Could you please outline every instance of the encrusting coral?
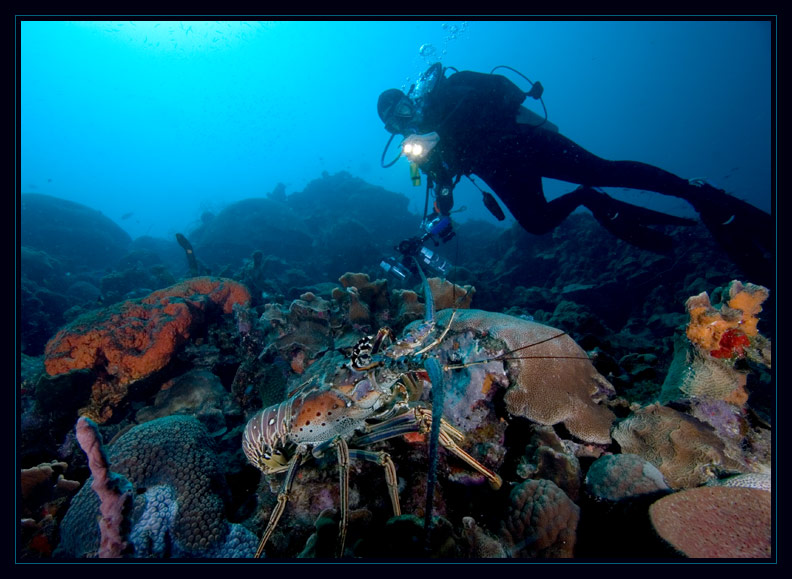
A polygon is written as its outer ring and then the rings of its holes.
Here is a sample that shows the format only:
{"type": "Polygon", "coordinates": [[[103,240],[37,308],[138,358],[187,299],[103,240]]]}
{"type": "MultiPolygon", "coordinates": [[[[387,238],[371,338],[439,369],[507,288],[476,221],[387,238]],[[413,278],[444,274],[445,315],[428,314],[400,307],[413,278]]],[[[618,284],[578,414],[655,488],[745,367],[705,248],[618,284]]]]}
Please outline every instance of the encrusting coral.
{"type": "Polygon", "coordinates": [[[96,375],[89,406],[80,411],[100,424],[112,416],[114,408],[125,398],[130,384],[144,378],[165,367],[179,348],[192,336],[211,314],[230,314],[235,304],[246,304],[251,300],[247,289],[239,283],[224,278],[198,277],[155,292],[142,299],[129,300],[79,317],[62,329],[48,342],[45,352],[45,367],[48,374],[54,376],[77,370],[86,369],[94,371],[96,375]]]}

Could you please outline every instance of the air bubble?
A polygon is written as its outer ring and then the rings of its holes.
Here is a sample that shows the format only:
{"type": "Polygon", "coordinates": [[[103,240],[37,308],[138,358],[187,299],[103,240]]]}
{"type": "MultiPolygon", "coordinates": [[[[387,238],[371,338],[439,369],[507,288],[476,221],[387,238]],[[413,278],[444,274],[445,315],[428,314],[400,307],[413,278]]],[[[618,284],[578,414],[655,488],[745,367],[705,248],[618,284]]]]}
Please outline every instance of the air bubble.
{"type": "Polygon", "coordinates": [[[430,58],[436,55],[436,49],[431,43],[427,43],[422,45],[419,49],[419,53],[422,57],[426,58],[430,58]]]}

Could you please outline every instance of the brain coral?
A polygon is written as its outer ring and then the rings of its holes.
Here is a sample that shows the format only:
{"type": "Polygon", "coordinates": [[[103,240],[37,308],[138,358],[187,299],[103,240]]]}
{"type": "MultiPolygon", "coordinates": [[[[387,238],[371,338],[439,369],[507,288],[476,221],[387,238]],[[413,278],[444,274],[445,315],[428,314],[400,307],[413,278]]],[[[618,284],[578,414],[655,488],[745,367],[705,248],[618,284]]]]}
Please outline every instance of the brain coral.
{"type": "Polygon", "coordinates": [[[513,488],[510,495],[511,501],[507,516],[502,526],[501,534],[508,547],[511,556],[517,558],[572,558],[580,509],[553,482],[546,480],[527,480],[513,488]]]}
{"type": "Polygon", "coordinates": [[[714,478],[716,468],[732,469],[741,472],[748,470],[746,466],[724,453],[725,446],[710,427],[692,417],[665,406],[654,404],[637,411],[620,423],[613,433],[613,437],[620,445],[624,453],[637,454],[657,467],[665,478],[669,486],[676,489],[700,485],[714,478]]]}
{"type": "MultiPolygon", "coordinates": [[[[586,354],[568,335],[554,328],[508,315],[472,310],[456,310],[452,332],[472,331],[505,342],[506,352],[518,350],[504,357],[511,382],[504,398],[508,412],[544,425],[563,423],[571,434],[586,442],[600,444],[610,444],[610,427],[615,417],[611,411],[599,402],[613,392],[613,387],[596,370],[586,354]]],[[[446,325],[453,311],[445,309],[436,315],[438,324],[446,325]]]]}
{"type": "Polygon", "coordinates": [[[88,369],[96,371],[97,379],[93,386],[91,404],[80,412],[100,423],[112,416],[113,410],[126,395],[128,385],[161,369],[168,363],[175,352],[191,335],[212,311],[231,313],[234,304],[249,302],[250,297],[245,287],[231,280],[221,278],[197,277],[155,292],[144,298],[116,304],[108,308],[80,316],[60,331],[48,342],[45,352],[45,367],[48,374],[54,376],[75,370],[88,369]]]}
{"type": "Polygon", "coordinates": [[[766,558],[771,556],[772,540],[771,493],[759,489],[719,486],[710,486],[684,490],[665,497],[652,504],[649,510],[651,521],[658,534],[679,551],[691,558],[766,558]]]}
{"type": "MultiPolygon", "coordinates": [[[[125,433],[106,449],[110,468],[131,482],[137,493],[130,517],[131,525],[129,540],[134,547],[133,557],[248,557],[255,553],[257,538],[241,526],[226,521],[223,498],[219,494],[226,488],[223,474],[213,451],[213,441],[199,421],[191,416],[170,416],[141,424],[125,433]]],[[[97,520],[99,501],[89,480],[74,498],[61,526],[62,541],[55,555],[62,557],[91,557],[98,551],[100,538],[97,520]]]]}

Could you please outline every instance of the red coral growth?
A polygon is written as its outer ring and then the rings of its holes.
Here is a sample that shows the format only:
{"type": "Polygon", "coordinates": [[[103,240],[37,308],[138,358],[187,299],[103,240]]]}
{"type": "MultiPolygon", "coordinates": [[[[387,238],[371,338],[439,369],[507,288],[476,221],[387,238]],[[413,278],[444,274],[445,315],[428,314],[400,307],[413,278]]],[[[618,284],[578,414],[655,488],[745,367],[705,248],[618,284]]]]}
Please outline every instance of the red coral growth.
{"type": "Polygon", "coordinates": [[[745,356],[745,348],[751,345],[748,337],[740,329],[729,329],[722,334],[719,343],[720,348],[709,352],[713,357],[722,359],[727,358],[731,358],[735,356],[745,356]]]}
{"type": "Polygon", "coordinates": [[[92,369],[99,373],[92,392],[92,404],[86,412],[92,419],[102,422],[112,415],[112,409],[126,394],[126,386],[163,368],[181,345],[189,339],[196,326],[203,323],[206,312],[217,307],[224,313],[231,313],[234,304],[247,302],[251,299],[246,288],[237,282],[220,278],[198,277],[152,293],[143,299],[131,300],[80,317],[61,330],[48,343],[45,350],[45,367],[48,374],[59,375],[73,370],[92,369]]]}

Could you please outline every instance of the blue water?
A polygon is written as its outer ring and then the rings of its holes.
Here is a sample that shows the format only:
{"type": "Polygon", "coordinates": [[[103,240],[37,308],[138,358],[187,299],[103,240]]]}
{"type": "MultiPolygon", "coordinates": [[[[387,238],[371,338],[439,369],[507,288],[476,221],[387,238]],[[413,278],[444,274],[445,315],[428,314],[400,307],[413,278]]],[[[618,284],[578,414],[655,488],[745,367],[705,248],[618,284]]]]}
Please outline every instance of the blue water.
{"type": "MultiPolygon", "coordinates": [[[[771,34],[770,22],[435,22],[201,22],[197,21],[29,22],[21,23],[21,192],[45,193],[81,203],[102,211],[135,237],[142,235],[168,237],[196,226],[203,211],[218,211],[230,203],[270,192],[281,181],[289,192],[299,191],[324,172],[344,171],[410,197],[412,211],[422,212],[424,189],[411,187],[406,160],[389,169],[380,168],[380,157],[388,135],[375,111],[379,92],[391,87],[406,88],[435,59],[455,68],[487,72],[497,65],[510,65],[544,86],[549,119],[566,135],[602,158],[647,161],[686,178],[703,177],[767,211],[771,210],[771,34]]],[[[615,191],[618,196],[682,215],[693,214],[684,201],[652,193],[615,191]]],[[[460,184],[455,205],[469,207],[459,218],[478,217],[494,223],[471,185],[460,184]]],[[[573,185],[545,180],[549,199],[572,189],[573,185]]]]}

